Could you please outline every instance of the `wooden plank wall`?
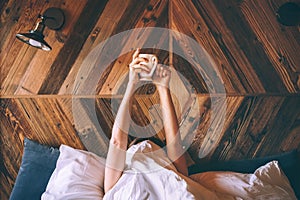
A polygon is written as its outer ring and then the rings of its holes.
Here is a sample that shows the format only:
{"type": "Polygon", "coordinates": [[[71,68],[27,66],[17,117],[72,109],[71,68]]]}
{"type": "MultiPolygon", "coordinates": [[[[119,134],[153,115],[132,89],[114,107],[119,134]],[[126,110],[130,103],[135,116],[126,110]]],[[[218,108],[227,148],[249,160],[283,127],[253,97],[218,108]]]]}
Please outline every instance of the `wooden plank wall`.
{"type": "MultiPolygon", "coordinates": [[[[0,159],[0,199],[8,199],[20,166],[23,149],[23,138],[27,137],[47,145],[58,146],[63,143],[80,149],[86,149],[104,155],[114,120],[115,112],[121,100],[127,81],[128,65],[135,47],[145,47],[152,42],[151,35],[158,32],[148,32],[143,29],[129,35],[128,40],[122,39],[111,48],[111,52],[102,52],[103,59],[109,59],[113,55],[119,55],[101,71],[97,71],[98,57],[88,57],[106,40],[116,35],[135,28],[153,27],[170,29],[174,32],[165,32],[155,37],[156,46],[142,50],[157,54],[161,63],[172,65],[173,75],[171,88],[180,124],[182,137],[194,163],[199,163],[203,160],[212,159],[224,160],[250,158],[274,154],[300,148],[300,95],[300,61],[299,56],[300,48],[299,27],[285,27],[276,21],[276,10],[288,0],[245,0],[241,1],[231,0],[158,0],[108,0],[104,1],[92,0],[82,0],[78,1],[66,0],[41,1],[37,0],[2,0],[0,4],[1,17],[0,22],[0,96],[0,159]],[[56,31],[45,30],[45,39],[54,49],[50,52],[41,51],[22,43],[15,38],[14,34],[32,29],[37,21],[37,15],[50,7],[59,7],[65,11],[66,22],[62,30],[56,31]],[[169,47],[165,50],[156,48],[165,44],[169,47]],[[206,52],[201,53],[195,42],[206,52]],[[214,84],[223,86],[218,89],[214,84]]],[[[164,139],[163,133],[160,129],[161,125],[160,116],[157,108],[158,98],[155,88],[152,84],[144,84],[136,93],[132,109],[132,120],[137,124],[143,126],[150,124],[150,132],[154,134],[158,132],[158,138],[164,139]]],[[[139,134],[140,128],[130,127],[133,134],[139,134]]]]}

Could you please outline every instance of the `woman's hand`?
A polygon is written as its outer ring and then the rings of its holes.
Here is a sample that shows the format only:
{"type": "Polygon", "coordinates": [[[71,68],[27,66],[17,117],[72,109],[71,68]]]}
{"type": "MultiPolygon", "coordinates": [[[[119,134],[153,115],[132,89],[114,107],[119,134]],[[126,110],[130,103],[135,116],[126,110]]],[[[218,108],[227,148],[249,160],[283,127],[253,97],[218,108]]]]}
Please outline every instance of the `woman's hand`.
{"type": "Polygon", "coordinates": [[[129,65],[129,81],[128,85],[129,84],[135,85],[139,80],[139,76],[138,73],[142,72],[140,71],[144,71],[148,73],[151,71],[147,68],[147,67],[141,64],[141,62],[147,62],[147,60],[138,56],[140,52],[140,49],[137,49],[133,55],[132,61],[129,65]]]}
{"type": "Polygon", "coordinates": [[[158,64],[154,75],[153,77],[153,81],[155,84],[158,90],[161,88],[168,88],[171,76],[171,72],[168,68],[168,67],[161,64],[158,64]]]}

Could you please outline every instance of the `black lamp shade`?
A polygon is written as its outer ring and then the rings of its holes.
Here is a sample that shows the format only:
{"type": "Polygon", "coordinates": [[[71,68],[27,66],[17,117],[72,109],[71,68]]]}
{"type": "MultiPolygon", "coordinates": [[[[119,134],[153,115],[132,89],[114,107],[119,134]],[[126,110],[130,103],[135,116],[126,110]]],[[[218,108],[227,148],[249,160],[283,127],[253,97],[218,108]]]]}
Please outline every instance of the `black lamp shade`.
{"type": "Polygon", "coordinates": [[[53,30],[57,30],[61,29],[64,23],[64,14],[62,10],[58,8],[48,8],[41,17],[40,15],[39,18],[39,22],[37,23],[35,28],[27,33],[20,33],[16,34],[17,39],[21,40],[23,42],[32,46],[46,51],[50,51],[52,49],[50,45],[44,40],[44,37],[43,32],[46,26],[50,29],[53,30]]]}
{"type": "Polygon", "coordinates": [[[16,37],[20,40],[34,47],[45,50],[46,51],[50,51],[52,49],[50,45],[44,40],[44,35],[42,33],[35,31],[31,31],[28,33],[20,33],[16,34],[16,37]]]}

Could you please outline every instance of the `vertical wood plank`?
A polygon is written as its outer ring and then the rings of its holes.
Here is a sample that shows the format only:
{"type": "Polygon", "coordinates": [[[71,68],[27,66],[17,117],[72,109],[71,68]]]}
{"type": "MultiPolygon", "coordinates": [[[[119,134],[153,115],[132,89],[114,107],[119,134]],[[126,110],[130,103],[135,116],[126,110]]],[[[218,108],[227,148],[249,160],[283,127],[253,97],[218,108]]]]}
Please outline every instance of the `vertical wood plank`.
{"type": "MultiPolygon", "coordinates": [[[[275,127],[278,123],[282,126],[286,126],[285,130],[289,130],[289,126],[288,123],[280,123],[277,121],[286,112],[290,112],[293,117],[299,111],[291,111],[290,107],[288,111],[283,111],[285,106],[289,107],[285,103],[285,97],[275,96],[267,97],[262,96],[260,97],[246,97],[233,119],[230,126],[226,131],[216,150],[213,155],[213,159],[220,159],[224,160],[256,157],[271,154],[280,153],[279,149],[275,147],[272,141],[277,141],[281,136],[282,127],[275,127]]],[[[276,143],[277,147],[281,143],[276,143]]]]}
{"type": "Polygon", "coordinates": [[[56,31],[50,30],[46,28],[44,32],[45,36],[45,40],[49,43],[52,48],[53,49],[49,52],[38,50],[27,66],[26,72],[24,73],[17,89],[14,93],[19,95],[30,94],[37,94],[41,86],[45,80],[51,66],[60,52],[64,45],[64,43],[71,34],[73,30],[75,24],[86,3],[86,0],[80,1],[75,5],[74,2],[69,0],[70,1],[58,2],[50,2],[48,7],[56,7],[62,9],[64,13],[65,17],[65,23],[61,30],[56,31]]]}
{"type": "MultiPolygon", "coordinates": [[[[211,1],[194,1],[192,2],[177,0],[172,2],[173,6],[172,15],[174,16],[172,19],[171,28],[179,31],[189,36],[197,41],[208,53],[216,64],[217,68],[215,69],[224,81],[227,93],[234,94],[234,93],[241,94],[248,92],[252,93],[257,92],[257,93],[264,92],[264,89],[260,81],[247,58],[242,52],[238,44],[235,40],[230,31],[231,30],[222,19],[219,13],[211,1]]],[[[185,41],[175,35],[175,39],[179,42],[187,57],[195,57],[194,60],[199,56],[197,52],[192,49],[192,45],[185,41]]],[[[198,58],[197,60],[202,60],[198,58]]]]}
{"type": "Polygon", "coordinates": [[[299,152],[300,150],[300,133],[299,135],[300,127],[300,116],[298,116],[298,117],[292,125],[288,134],[287,137],[283,138],[280,149],[285,152],[288,151],[295,150],[293,149],[298,149],[299,152]]]}
{"type": "Polygon", "coordinates": [[[96,99],[92,98],[77,98],[72,100],[72,112],[74,119],[74,125],[83,144],[85,145],[86,149],[100,156],[106,156],[108,148],[109,140],[108,140],[106,131],[109,130],[103,130],[103,121],[99,121],[96,110],[96,99]]]}
{"type": "MultiPolygon", "coordinates": [[[[288,138],[292,136],[293,137],[294,128],[299,127],[299,121],[300,105],[299,107],[300,97],[298,96],[292,96],[283,98],[282,106],[278,110],[278,115],[270,114],[273,118],[274,121],[267,123],[267,127],[270,127],[270,131],[268,133],[267,137],[262,138],[255,153],[256,156],[262,156],[270,154],[280,153],[284,151],[283,146],[284,148],[284,138],[288,138]]],[[[297,146],[296,141],[299,142],[299,139],[299,138],[295,138],[296,140],[291,145],[297,146]]],[[[299,143],[297,144],[299,148],[299,143]]]]}
{"type": "Polygon", "coordinates": [[[107,2],[107,3],[93,30],[90,34],[78,56],[77,57],[75,62],[67,77],[66,77],[62,86],[60,89],[59,94],[72,94],[72,93],[76,86],[74,84],[76,79],[78,75],[78,72],[81,68],[83,62],[91,51],[95,48],[102,42],[103,42],[111,36],[117,33],[116,28],[121,20],[124,20],[123,15],[127,8],[130,0],[121,1],[117,0],[111,0],[107,2]],[[118,13],[118,15],[112,17],[112,13],[118,13]]]}
{"type": "Polygon", "coordinates": [[[8,100],[0,99],[0,105],[1,103],[0,112],[0,133],[1,131],[0,138],[0,160],[1,158],[0,167],[0,188],[1,186],[0,197],[2,199],[8,199],[10,195],[13,186],[18,173],[21,162],[21,158],[23,150],[22,146],[22,142],[20,138],[18,133],[21,129],[22,132],[22,127],[19,120],[10,112],[9,107],[11,107],[11,102],[8,100]]]}
{"type": "Polygon", "coordinates": [[[226,130],[230,128],[232,121],[236,115],[240,106],[245,97],[235,96],[226,97],[224,102],[224,97],[204,96],[199,95],[198,98],[200,114],[197,118],[193,119],[195,125],[190,128],[189,132],[193,132],[194,136],[189,152],[195,162],[199,162],[200,159],[210,159],[214,153],[219,147],[221,142],[226,134],[226,130]],[[214,100],[211,98],[215,98],[214,100]]]}
{"type": "MultiPolygon", "coordinates": [[[[286,93],[287,89],[284,85],[269,59],[267,54],[251,28],[247,22],[240,8],[242,2],[233,0],[224,1],[218,0],[214,0],[213,2],[217,9],[220,14],[220,18],[224,20],[226,26],[230,30],[233,37],[236,42],[249,61],[256,74],[259,78],[258,82],[260,82],[267,93],[286,93]]],[[[261,93],[259,91],[255,93],[261,93]]],[[[261,11],[261,7],[259,10],[261,11]]],[[[234,57],[236,59],[238,58],[234,57]]]]}
{"type": "Polygon", "coordinates": [[[56,94],[59,90],[66,76],[67,76],[79,53],[90,32],[92,31],[93,27],[96,23],[98,18],[102,12],[107,2],[108,1],[100,1],[94,0],[92,1],[88,1],[79,18],[75,25],[73,30],[68,39],[53,63],[48,73],[46,78],[43,83],[38,93],[41,94],[56,94]],[[86,24],[90,26],[82,26],[82,24],[86,24]]]}
{"type": "Polygon", "coordinates": [[[5,6],[4,11],[1,16],[1,27],[0,34],[1,38],[0,49],[0,83],[1,87],[0,90],[0,94],[13,94],[14,91],[19,83],[21,76],[27,68],[27,65],[21,65],[19,70],[19,63],[14,60],[22,61],[28,64],[30,59],[34,56],[34,51],[29,50],[30,53],[24,56],[24,52],[26,52],[29,47],[20,41],[16,39],[16,33],[21,32],[26,32],[32,29],[35,24],[38,15],[45,5],[48,5],[43,1],[35,1],[27,2],[29,1],[9,0],[5,6]]]}
{"type": "Polygon", "coordinates": [[[279,24],[279,23],[276,19],[276,12],[280,5],[279,2],[284,3],[285,1],[274,2],[265,0],[259,2],[251,0],[246,0],[241,5],[241,10],[250,26],[256,36],[258,41],[260,41],[265,51],[276,71],[279,76],[279,81],[283,83],[288,92],[293,93],[298,93],[300,90],[300,60],[298,57],[300,49],[300,45],[299,43],[293,34],[292,30],[297,30],[297,27],[287,27],[285,28],[279,24]]]}
{"type": "MultiPolygon", "coordinates": [[[[131,61],[132,57],[132,53],[124,52],[123,53],[124,49],[131,49],[135,46],[141,48],[148,43],[152,44],[156,42],[158,47],[166,42],[168,36],[162,35],[156,37],[157,41],[151,41],[147,38],[147,34],[156,34],[154,33],[143,32],[141,29],[140,33],[135,32],[130,34],[128,41],[124,41],[119,47],[116,51],[121,55],[126,53],[126,55],[120,57],[106,69],[105,75],[99,83],[98,88],[100,89],[99,94],[115,94],[119,90],[118,86],[122,85],[122,78],[128,71],[128,65],[131,61]]],[[[133,1],[128,5],[128,9],[124,13],[120,21],[116,30],[117,34],[121,31],[128,30],[136,28],[153,27],[164,27],[168,26],[168,0],[162,0],[158,1],[145,1],[137,3],[137,1],[133,1]],[[134,13],[130,12],[130,7],[136,7],[134,13]],[[134,18],[134,23],[130,20],[134,18]],[[135,6],[138,4],[138,7],[135,6]]],[[[155,50],[158,52],[150,52],[152,53],[156,53],[160,60],[160,62],[165,61],[161,59],[164,57],[164,52],[155,50]]]]}

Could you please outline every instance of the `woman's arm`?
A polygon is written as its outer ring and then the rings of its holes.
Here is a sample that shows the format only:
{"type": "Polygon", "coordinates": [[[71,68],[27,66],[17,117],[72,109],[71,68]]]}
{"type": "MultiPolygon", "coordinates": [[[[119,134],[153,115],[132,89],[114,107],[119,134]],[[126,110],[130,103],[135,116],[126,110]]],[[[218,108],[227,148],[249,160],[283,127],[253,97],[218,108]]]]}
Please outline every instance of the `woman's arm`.
{"type": "Polygon", "coordinates": [[[162,109],[163,121],[165,131],[167,148],[167,154],[179,172],[184,175],[188,175],[187,163],[184,155],[184,151],[182,147],[181,137],[180,135],[178,121],[171,95],[169,87],[169,83],[171,75],[170,70],[158,65],[155,76],[155,81],[158,92],[160,96],[160,100],[162,109]]]}
{"type": "Polygon", "coordinates": [[[114,186],[120,178],[123,172],[125,164],[126,154],[128,139],[128,134],[130,123],[130,117],[129,110],[131,99],[133,95],[135,90],[136,84],[139,81],[138,76],[138,72],[142,70],[149,71],[146,67],[138,63],[146,61],[142,58],[138,58],[139,50],[137,50],[133,56],[133,60],[129,66],[130,70],[129,71],[129,81],[123,98],[121,103],[113,126],[108,153],[106,161],[105,173],[104,186],[104,191],[106,192],[114,186]]]}
{"type": "Polygon", "coordinates": [[[105,193],[115,185],[121,176],[125,165],[126,154],[128,138],[129,120],[128,122],[129,115],[128,117],[130,97],[132,93],[132,86],[128,86],[122,101],[119,108],[112,131],[112,135],[110,141],[106,162],[105,172],[104,185],[104,189],[105,193]]]}

